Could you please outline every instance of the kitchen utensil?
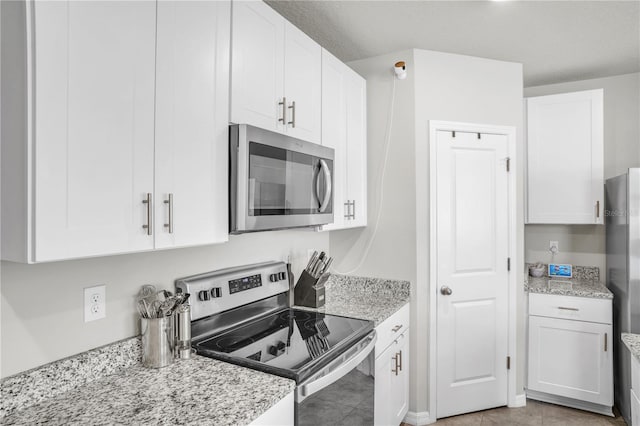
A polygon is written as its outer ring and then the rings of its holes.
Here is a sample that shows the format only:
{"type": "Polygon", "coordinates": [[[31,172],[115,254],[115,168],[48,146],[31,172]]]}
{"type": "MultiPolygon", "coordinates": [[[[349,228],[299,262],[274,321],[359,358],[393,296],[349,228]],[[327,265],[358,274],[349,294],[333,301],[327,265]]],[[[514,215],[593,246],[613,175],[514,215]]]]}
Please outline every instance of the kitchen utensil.
{"type": "Polygon", "coordinates": [[[141,318],[141,324],[142,346],[142,362],[144,366],[154,368],[161,368],[170,365],[174,359],[174,344],[175,340],[174,333],[174,318],[170,316],[158,318],[141,318]]]}

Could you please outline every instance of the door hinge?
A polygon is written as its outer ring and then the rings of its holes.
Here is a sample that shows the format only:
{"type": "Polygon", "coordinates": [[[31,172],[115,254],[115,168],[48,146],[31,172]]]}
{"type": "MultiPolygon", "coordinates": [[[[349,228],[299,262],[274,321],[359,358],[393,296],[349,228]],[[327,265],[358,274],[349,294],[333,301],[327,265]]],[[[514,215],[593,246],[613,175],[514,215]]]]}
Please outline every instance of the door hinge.
{"type": "Polygon", "coordinates": [[[510,256],[507,260],[507,270],[510,271],[511,269],[511,261],[510,256]]]}
{"type": "Polygon", "coordinates": [[[455,138],[456,136],[456,132],[454,131],[452,131],[452,137],[455,138]]]}
{"type": "Polygon", "coordinates": [[[507,356],[507,369],[510,370],[510,366],[511,362],[510,360],[510,356],[507,356]]]}
{"type": "Polygon", "coordinates": [[[507,157],[506,160],[506,171],[509,172],[510,170],[510,157],[507,157]]]}
{"type": "Polygon", "coordinates": [[[481,133],[477,133],[477,139],[481,139],[481,133]]]}

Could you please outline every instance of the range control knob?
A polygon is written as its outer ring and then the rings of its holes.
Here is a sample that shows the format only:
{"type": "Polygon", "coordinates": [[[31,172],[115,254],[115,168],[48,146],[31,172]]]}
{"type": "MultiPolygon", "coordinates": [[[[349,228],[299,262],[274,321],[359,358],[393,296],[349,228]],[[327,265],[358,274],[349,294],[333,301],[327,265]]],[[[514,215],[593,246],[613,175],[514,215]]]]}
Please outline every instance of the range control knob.
{"type": "Polygon", "coordinates": [[[203,301],[207,301],[210,300],[210,296],[209,291],[203,290],[199,292],[198,295],[199,300],[203,301]]]}
{"type": "Polygon", "coordinates": [[[277,347],[278,351],[284,351],[286,346],[284,342],[280,341],[277,342],[277,347]]]}
{"type": "Polygon", "coordinates": [[[284,280],[286,277],[286,273],[284,272],[280,272],[278,275],[279,280],[284,280]]]}
{"type": "Polygon", "coordinates": [[[273,356],[277,356],[278,354],[278,350],[276,346],[269,346],[268,349],[268,353],[273,356]]]}
{"type": "Polygon", "coordinates": [[[211,296],[213,298],[218,298],[222,296],[220,287],[215,287],[210,290],[211,296]]]}
{"type": "Polygon", "coordinates": [[[269,277],[270,282],[277,282],[278,280],[278,274],[271,274],[269,277]]]}

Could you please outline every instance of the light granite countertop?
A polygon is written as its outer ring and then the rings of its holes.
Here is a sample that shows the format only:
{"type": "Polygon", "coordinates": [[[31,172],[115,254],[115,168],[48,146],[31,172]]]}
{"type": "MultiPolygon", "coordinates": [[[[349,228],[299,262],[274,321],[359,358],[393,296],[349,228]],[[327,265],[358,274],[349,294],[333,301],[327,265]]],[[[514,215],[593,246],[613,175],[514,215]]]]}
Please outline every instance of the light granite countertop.
{"type": "Polygon", "coordinates": [[[622,333],[621,337],[623,341],[633,356],[640,361],[640,334],[622,333]]]}
{"type": "Polygon", "coordinates": [[[297,306],[297,308],[313,310],[335,315],[345,316],[373,321],[376,326],[396,312],[403,306],[410,301],[410,281],[382,279],[332,274],[325,285],[325,306],[317,309],[297,306]]]}
{"type": "MultiPolygon", "coordinates": [[[[3,380],[2,387],[2,406],[5,417],[0,418],[0,423],[6,425],[31,424],[66,425],[138,424],[179,425],[246,425],[258,417],[295,389],[294,381],[196,355],[192,359],[177,361],[170,366],[159,369],[144,368],[139,362],[113,373],[88,381],[86,377],[72,389],[56,393],[56,389],[50,390],[48,399],[40,394],[52,384],[41,385],[53,376],[64,382],[64,376],[72,376],[73,372],[56,372],[74,358],[56,362],[32,371],[3,380]]],[[[90,368],[95,374],[100,363],[92,361],[94,366],[90,368]]]]}
{"type": "Polygon", "coordinates": [[[535,277],[525,276],[525,284],[524,288],[526,292],[531,293],[549,294],[604,299],[612,299],[613,295],[604,284],[598,281],[592,281],[580,279],[551,278],[547,277],[533,278],[535,277]]]}

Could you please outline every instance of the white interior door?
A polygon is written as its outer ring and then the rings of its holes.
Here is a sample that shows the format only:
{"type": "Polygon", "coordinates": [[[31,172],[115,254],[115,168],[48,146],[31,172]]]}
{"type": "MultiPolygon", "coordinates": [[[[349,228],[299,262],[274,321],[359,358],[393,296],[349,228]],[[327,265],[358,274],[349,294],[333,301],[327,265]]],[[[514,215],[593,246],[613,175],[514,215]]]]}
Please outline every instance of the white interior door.
{"type": "Polygon", "coordinates": [[[508,305],[508,226],[508,174],[506,166],[508,151],[508,136],[471,133],[438,131],[436,135],[436,146],[437,298],[437,402],[436,413],[438,418],[500,406],[507,404],[508,305]]]}

